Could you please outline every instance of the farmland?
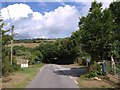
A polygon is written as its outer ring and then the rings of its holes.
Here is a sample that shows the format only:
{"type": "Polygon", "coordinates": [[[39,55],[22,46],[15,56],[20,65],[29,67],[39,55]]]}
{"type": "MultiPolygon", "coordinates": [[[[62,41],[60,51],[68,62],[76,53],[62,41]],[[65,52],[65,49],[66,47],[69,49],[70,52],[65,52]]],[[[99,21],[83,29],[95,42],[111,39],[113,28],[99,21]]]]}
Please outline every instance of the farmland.
{"type": "MultiPolygon", "coordinates": [[[[12,45],[17,46],[23,46],[27,48],[34,48],[38,46],[42,43],[51,43],[55,42],[55,39],[41,39],[43,40],[39,39],[26,39],[28,40],[24,39],[26,40],[22,39],[24,40],[14,40],[14,44],[12,45]]],[[[10,47],[11,45],[12,44],[7,45],[10,47]]]]}
{"type": "MultiPolygon", "coordinates": [[[[23,46],[27,48],[34,48],[38,46],[39,46],[40,43],[14,43],[14,46],[23,46]]],[[[10,45],[9,44],[9,46],[10,46],[10,45]]]]}

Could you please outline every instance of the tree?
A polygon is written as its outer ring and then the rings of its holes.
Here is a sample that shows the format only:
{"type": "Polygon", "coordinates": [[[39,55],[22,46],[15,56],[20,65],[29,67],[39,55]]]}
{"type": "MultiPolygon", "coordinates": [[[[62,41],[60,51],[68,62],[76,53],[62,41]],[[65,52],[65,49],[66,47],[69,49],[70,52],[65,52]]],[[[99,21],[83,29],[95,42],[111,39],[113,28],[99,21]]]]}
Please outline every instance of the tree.
{"type": "Polygon", "coordinates": [[[65,38],[61,40],[58,40],[54,43],[57,45],[57,49],[58,55],[57,55],[60,63],[63,64],[67,64],[74,63],[75,59],[77,55],[77,52],[75,51],[77,51],[75,47],[73,39],[69,38],[65,38]]]}
{"type": "Polygon", "coordinates": [[[5,30],[7,31],[3,30],[3,28],[4,24],[2,18],[0,21],[0,29],[1,39],[2,43],[1,41],[2,45],[1,46],[2,51],[1,49],[2,53],[2,73],[3,75],[10,71],[10,61],[9,52],[10,54],[9,48],[6,47],[6,44],[7,46],[10,40],[10,36],[8,35],[6,35],[4,34],[10,30],[5,30]]]}
{"type": "Polygon", "coordinates": [[[0,20],[0,31],[1,37],[0,37],[2,40],[2,75],[5,75],[15,70],[19,69],[20,68],[16,65],[16,61],[14,60],[13,59],[13,64],[11,67],[10,62],[10,48],[7,46],[12,38],[9,34],[5,34],[10,31],[8,30],[4,30],[3,28],[4,24],[2,20],[0,20]]]}
{"type": "Polygon", "coordinates": [[[74,62],[76,55],[76,53],[74,49],[74,45],[73,44],[69,38],[65,38],[63,39],[59,39],[52,43],[45,43],[38,45],[40,46],[35,49],[39,51],[40,51],[43,57],[43,58],[42,62],[46,63],[50,63],[65,64],[69,64],[74,62]]]}
{"type": "Polygon", "coordinates": [[[29,64],[35,64],[39,61],[41,64],[43,59],[42,53],[38,50],[34,49],[35,50],[31,50],[33,51],[29,53],[31,53],[29,57],[28,55],[29,59],[28,57],[29,61],[30,59],[29,64]]]}
{"type": "Polygon", "coordinates": [[[105,53],[105,49],[107,45],[111,43],[109,40],[112,34],[114,26],[113,21],[112,15],[111,14],[109,10],[107,9],[103,10],[102,7],[102,3],[97,3],[96,1],[92,3],[91,7],[87,16],[86,17],[82,17],[80,20],[80,26],[79,24],[80,30],[80,42],[82,45],[83,50],[91,55],[92,60],[99,61],[97,60],[102,60],[106,57],[104,55],[105,53]]]}
{"type": "Polygon", "coordinates": [[[56,49],[57,49],[54,44],[50,43],[45,43],[47,44],[42,43],[44,44],[40,44],[39,47],[36,48],[37,51],[38,49],[41,53],[43,57],[43,58],[42,62],[45,63],[50,63],[54,60],[52,59],[56,57],[56,49]]]}
{"type": "Polygon", "coordinates": [[[111,44],[110,53],[113,57],[114,55],[118,58],[120,58],[120,41],[119,43],[120,39],[120,1],[116,1],[118,2],[112,2],[110,5],[109,9],[111,12],[113,16],[115,26],[114,30],[113,34],[114,32],[112,39],[110,39],[114,42],[111,44]]]}
{"type": "Polygon", "coordinates": [[[112,61],[111,65],[112,63],[112,69],[115,75],[116,74],[115,70],[116,72],[115,67],[116,67],[115,63],[114,58],[120,58],[120,41],[119,43],[120,39],[120,34],[119,36],[120,32],[120,1],[116,2],[112,2],[110,5],[109,9],[111,12],[113,16],[115,26],[114,30],[113,34],[114,33],[111,39],[112,41],[112,43],[108,46],[109,48],[109,54],[111,57],[111,63],[112,61]]]}

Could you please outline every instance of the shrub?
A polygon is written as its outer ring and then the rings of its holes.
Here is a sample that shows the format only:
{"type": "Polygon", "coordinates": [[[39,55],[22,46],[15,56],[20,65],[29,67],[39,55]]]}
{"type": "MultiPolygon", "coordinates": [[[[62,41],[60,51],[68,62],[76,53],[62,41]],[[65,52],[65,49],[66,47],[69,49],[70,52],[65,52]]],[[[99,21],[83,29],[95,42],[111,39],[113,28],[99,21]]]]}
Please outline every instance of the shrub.
{"type": "Polygon", "coordinates": [[[5,56],[7,57],[4,57],[4,61],[2,63],[2,74],[4,75],[8,74],[8,73],[10,70],[10,65],[9,56],[5,56]]]}
{"type": "Polygon", "coordinates": [[[85,77],[92,78],[90,77],[95,77],[101,75],[102,75],[102,69],[101,71],[102,68],[100,64],[95,63],[91,65],[90,68],[89,73],[85,75],[87,76],[85,77]]]}
{"type": "Polygon", "coordinates": [[[13,58],[12,67],[10,64],[10,57],[9,56],[5,56],[4,59],[3,61],[2,59],[2,74],[3,76],[7,75],[12,72],[18,70],[19,70],[20,66],[16,64],[16,62],[13,58]]]}
{"type": "Polygon", "coordinates": [[[82,59],[82,65],[86,65],[86,60],[84,56],[82,59]]]}

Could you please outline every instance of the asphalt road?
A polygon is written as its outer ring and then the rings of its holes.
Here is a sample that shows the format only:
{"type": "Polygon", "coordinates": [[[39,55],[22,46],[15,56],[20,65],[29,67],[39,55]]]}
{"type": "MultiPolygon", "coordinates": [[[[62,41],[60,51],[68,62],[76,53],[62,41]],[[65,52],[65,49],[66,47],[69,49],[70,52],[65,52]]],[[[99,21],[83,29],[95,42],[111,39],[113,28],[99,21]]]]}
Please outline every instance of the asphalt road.
{"type": "Polygon", "coordinates": [[[52,64],[47,64],[43,66],[40,70],[37,75],[30,83],[26,88],[79,88],[79,86],[78,86],[76,81],[74,77],[75,77],[74,74],[71,73],[73,73],[71,69],[70,71],[70,68],[65,68],[60,65],[52,64]]]}

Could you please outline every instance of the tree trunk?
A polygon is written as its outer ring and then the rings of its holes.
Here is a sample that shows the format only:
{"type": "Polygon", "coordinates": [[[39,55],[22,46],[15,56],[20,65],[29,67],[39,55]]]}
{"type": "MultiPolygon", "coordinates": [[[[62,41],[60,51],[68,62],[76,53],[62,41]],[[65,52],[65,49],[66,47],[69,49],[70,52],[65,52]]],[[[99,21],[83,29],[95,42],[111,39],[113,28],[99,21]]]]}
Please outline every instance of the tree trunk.
{"type": "Polygon", "coordinates": [[[101,50],[100,54],[100,58],[102,62],[104,58],[104,48],[102,46],[100,52],[101,50]]]}

